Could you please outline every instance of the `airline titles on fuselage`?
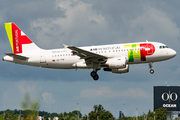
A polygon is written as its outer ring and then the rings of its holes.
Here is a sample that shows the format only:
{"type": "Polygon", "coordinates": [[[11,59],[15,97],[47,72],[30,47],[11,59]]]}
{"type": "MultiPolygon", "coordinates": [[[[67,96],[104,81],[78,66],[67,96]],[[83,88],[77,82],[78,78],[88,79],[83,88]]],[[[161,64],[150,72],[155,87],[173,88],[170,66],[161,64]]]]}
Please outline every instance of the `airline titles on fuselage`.
{"type": "Polygon", "coordinates": [[[67,52],[67,50],[59,50],[61,51],[57,50],[59,51],[52,51],[52,53],[58,53],[67,52]]]}
{"type": "Polygon", "coordinates": [[[91,48],[90,51],[97,51],[100,50],[98,51],[103,50],[107,50],[120,49],[120,46],[116,46],[112,47],[108,47],[98,48],[91,48]]]}

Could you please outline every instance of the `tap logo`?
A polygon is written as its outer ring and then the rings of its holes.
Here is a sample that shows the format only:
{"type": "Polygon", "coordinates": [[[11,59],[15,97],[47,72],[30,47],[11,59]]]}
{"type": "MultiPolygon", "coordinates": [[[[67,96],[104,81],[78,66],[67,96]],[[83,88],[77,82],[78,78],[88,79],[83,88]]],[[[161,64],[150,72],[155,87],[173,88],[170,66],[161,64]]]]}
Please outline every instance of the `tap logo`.
{"type": "Polygon", "coordinates": [[[171,101],[175,101],[179,98],[178,97],[177,93],[173,92],[171,93],[169,89],[169,93],[165,92],[163,93],[161,97],[163,101],[169,101],[169,104],[171,101]]]}

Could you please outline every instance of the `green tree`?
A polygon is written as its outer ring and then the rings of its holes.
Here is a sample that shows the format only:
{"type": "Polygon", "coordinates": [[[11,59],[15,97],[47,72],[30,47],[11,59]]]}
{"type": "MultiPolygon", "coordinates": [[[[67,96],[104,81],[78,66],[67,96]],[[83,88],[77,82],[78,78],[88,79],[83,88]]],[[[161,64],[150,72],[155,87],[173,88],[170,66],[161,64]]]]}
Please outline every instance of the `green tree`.
{"type": "Polygon", "coordinates": [[[157,120],[165,120],[166,118],[166,113],[167,109],[161,107],[161,108],[155,110],[155,115],[157,120]]]}
{"type": "Polygon", "coordinates": [[[5,120],[4,117],[3,112],[0,116],[0,120],[5,120]]]}
{"type": "Polygon", "coordinates": [[[93,109],[94,107],[94,111],[91,111],[88,116],[89,116],[89,120],[97,120],[95,119],[99,118],[99,120],[113,120],[113,116],[111,112],[110,114],[110,112],[105,110],[102,105],[97,105],[99,106],[95,105],[94,105],[93,109]]]}
{"type": "Polygon", "coordinates": [[[153,113],[155,112],[151,112],[150,108],[147,115],[147,117],[152,117],[153,118],[155,114],[153,113]]]}

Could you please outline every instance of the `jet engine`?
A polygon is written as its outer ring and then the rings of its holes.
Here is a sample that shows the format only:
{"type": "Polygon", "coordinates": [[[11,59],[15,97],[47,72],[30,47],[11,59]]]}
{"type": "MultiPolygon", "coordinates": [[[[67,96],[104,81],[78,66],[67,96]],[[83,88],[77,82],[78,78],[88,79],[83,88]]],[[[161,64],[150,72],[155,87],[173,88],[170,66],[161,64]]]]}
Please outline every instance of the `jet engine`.
{"type": "Polygon", "coordinates": [[[107,60],[106,65],[108,65],[110,69],[117,69],[126,68],[126,65],[127,61],[125,57],[118,57],[116,58],[111,58],[107,60]]]}
{"type": "Polygon", "coordinates": [[[125,68],[117,69],[104,68],[104,71],[112,71],[110,72],[120,74],[124,73],[128,73],[129,71],[129,65],[127,64],[125,68]]]}

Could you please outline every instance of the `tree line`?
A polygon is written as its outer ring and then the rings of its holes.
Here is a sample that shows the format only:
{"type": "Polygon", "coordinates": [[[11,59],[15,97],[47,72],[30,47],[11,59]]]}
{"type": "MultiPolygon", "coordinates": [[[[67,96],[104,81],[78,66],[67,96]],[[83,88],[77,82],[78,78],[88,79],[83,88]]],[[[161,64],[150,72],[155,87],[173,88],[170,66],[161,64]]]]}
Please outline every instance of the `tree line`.
{"type": "Polygon", "coordinates": [[[43,116],[44,118],[44,120],[48,120],[49,117],[53,120],[54,117],[58,117],[59,119],[60,120],[136,120],[138,117],[138,120],[154,120],[154,118],[157,120],[165,120],[166,118],[166,109],[162,108],[156,109],[155,112],[152,112],[150,109],[147,114],[144,113],[143,115],[137,116],[128,117],[126,116],[122,113],[122,117],[120,118],[114,118],[111,112],[107,110],[106,111],[102,105],[94,105],[93,110],[86,115],[82,115],[80,111],[75,110],[71,112],[68,113],[66,112],[58,114],[59,113],[51,113],[43,111],[24,110],[20,110],[14,109],[16,110],[10,110],[8,109],[4,111],[0,111],[0,120],[37,120],[37,117],[35,116],[43,116]]]}

